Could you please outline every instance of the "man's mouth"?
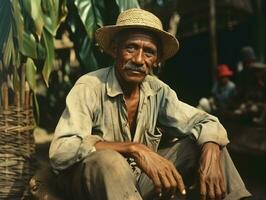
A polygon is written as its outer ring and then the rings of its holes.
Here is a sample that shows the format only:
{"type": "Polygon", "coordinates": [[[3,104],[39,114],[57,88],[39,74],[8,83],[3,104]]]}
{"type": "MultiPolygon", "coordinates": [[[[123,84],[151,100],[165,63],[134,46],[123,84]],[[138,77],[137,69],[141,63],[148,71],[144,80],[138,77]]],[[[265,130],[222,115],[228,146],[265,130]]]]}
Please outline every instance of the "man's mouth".
{"type": "Polygon", "coordinates": [[[145,70],[144,66],[136,66],[132,64],[128,63],[125,65],[125,69],[131,71],[132,73],[141,74],[146,74],[146,70],[145,70]]]}
{"type": "Polygon", "coordinates": [[[134,75],[145,75],[146,73],[140,70],[132,69],[127,69],[127,71],[130,71],[128,72],[134,75]]]}
{"type": "Polygon", "coordinates": [[[135,69],[126,69],[132,72],[133,73],[145,73],[143,71],[135,69]]]}

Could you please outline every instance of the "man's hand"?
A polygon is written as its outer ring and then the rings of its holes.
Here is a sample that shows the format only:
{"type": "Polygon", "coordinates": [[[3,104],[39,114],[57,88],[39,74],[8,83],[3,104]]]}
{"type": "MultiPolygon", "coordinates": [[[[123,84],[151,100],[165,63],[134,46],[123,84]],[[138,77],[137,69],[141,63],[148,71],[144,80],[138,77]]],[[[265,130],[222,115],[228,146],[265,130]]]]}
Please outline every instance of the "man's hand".
{"type": "Polygon", "coordinates": [[[181,176],[176,169],[172,162],[164,158],[144,145],[142,144],[135,144],[132,150],[132,154],[137,164],[147,175],[153,182],[155,186],[155,191],[160,198],[162,195],[166,198],[174,198],[176,193],[177,189],[184,195],[186,194],[185,187],[181,176]]]}
{"type": "Polygon", "coordinates": [[[224,179],[221,171],[220,164],[220,146],[214,143],[208,142],[203,145],[201,154],[200,163],[199,173],[200,183],[200,188],[201,200],[207,200],[205,199],[215,200],[219,200],[223,198],[226,192],[225,187],[224,179]]]}

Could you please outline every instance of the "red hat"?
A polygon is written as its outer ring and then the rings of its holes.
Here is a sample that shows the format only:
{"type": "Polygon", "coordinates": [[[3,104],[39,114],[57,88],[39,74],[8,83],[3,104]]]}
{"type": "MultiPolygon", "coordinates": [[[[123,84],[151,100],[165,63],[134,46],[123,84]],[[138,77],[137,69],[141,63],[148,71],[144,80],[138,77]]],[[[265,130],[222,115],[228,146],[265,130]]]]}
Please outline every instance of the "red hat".
{"type": "Polygon", "coordinates": [[[223,64],[219,65],[218,66],[217,73],[218,77],[222,77],[231,76],[233,75],[233,73],[228,66],[229,65],[223,64]]]}

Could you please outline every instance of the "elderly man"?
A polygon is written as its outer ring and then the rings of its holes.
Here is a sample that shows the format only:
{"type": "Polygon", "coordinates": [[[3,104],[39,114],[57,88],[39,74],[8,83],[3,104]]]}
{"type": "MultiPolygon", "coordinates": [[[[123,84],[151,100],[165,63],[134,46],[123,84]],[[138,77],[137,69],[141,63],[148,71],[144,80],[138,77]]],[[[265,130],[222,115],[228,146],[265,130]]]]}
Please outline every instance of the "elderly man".
{"type": "Polygon", "coordinates": [[[152,14],[141,9],[129,9],[119,15],[116,25],[102,27],[96,33],[96,40],[103,50],[113,56],[115,62],[114,67],[105,68],[85,75],[79,79],[69,94],[66,101],[67,106],[58,124],[50,149],[50,155],[51,165],[58,174],[58,184],[69,199],[112,200],[169,199],[186,199],[190,194],[189,188],[199,188],[198,195],[203,199],[238,199],[250,196],[236,170],[225,148],[228,142],[226,131],[216,118],[179,101],[174,91],[164,83],[149,74],[158,63],[171,57],[177,52],[179,45],[176,38],[163,30],[160,20],[152,14]],[[166,138],[163,149],[159,144],[161,137],[166,138]]]}

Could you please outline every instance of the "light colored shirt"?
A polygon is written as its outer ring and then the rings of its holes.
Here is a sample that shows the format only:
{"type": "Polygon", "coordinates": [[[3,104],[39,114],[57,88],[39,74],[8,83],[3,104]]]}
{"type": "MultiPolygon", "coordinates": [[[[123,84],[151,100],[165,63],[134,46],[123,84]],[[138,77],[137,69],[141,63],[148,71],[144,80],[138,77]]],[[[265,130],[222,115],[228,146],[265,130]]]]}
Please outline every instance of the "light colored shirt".
{"type": "Polygon", "coordinates": [[[118,142],[131,141],[145,144],[156,152],[162,135],[161,132],[155,131],[156,127],[160,127],[164,129],[164,134],[170,134],[178,138],[189,135],[197,141],[199,145],[211,141],[223,146],[228,143],[227,133],[216,117],[210,115],[178,100],[175,92],[167,85],[155,77],[148,75],[140,86],[140,99],[137,114],[136,128],[134,138],[131,138],[130,128],[128,122],[128,117],[123,93],[116,77],[114,67],[111,67],[98,70],[94,72],[86,74],[79,79],[68,95],[66,101],[66,108],[62,115],[56,128],[54,137],[50,147],[49,155],[52,166],[55,170],[63,170],[83,159],[95,150],[94,144],[99,141],[114,141],[118,142]]]}

